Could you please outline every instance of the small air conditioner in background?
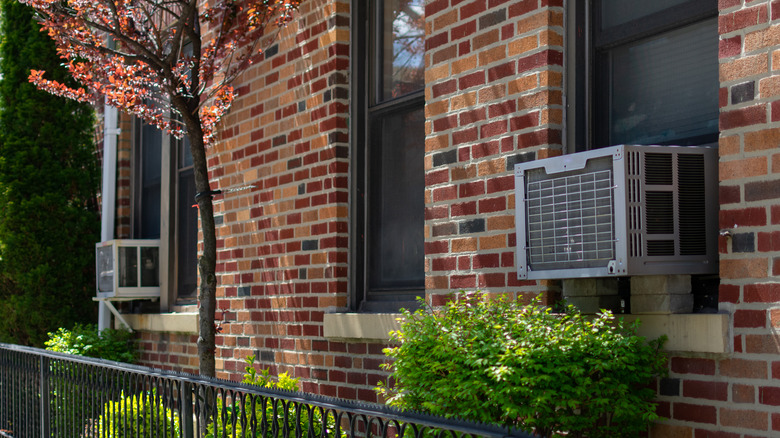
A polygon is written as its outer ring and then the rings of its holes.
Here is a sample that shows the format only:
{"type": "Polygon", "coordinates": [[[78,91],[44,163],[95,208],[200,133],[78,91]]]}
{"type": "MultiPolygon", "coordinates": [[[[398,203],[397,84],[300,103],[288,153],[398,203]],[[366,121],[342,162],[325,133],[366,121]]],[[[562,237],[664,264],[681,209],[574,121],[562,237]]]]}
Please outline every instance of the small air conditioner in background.
{"type": "Polygon", "coordinates": [[[160,298],[160,285],[159,240],[112,240],[96,243],[96,270],[97,298],[118,300],[125,299],[147,299],[160,298]]]}
{"type": "Polygon", "coordinates": [[[517,256],[518,279],[553,279],[645,275],[684,274],[712,274],[718,272],[717,245],[717,229],[718,213],[717,149],[705,147],[643,146],[622,145],[523,163],[515,165],[517,256]]]}

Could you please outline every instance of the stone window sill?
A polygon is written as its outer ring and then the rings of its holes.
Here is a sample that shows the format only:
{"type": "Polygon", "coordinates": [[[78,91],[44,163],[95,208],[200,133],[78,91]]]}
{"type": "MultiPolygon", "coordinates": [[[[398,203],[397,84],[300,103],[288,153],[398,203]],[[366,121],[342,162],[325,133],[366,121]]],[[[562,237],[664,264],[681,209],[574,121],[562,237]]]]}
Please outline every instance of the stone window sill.
{"type": "MultiPolygon", "coordinates": [[[[173,333],[179,333],[198,334],[198,312],[183,312],[181,313],[143,314],[123,314],[122,316],[134,331],[166,332],[173,333]]],[[[120,324],[117,320],[116,324],[120,324]]]]}
{"type": "MultiPolygon", "coordinates": [[[[616,315],[628,322],[640,319],[639,335],[649,338],[656,338],[664,334],[669,338],[663,349],[669,351],[677,351],[711,353],[725,353],[730,351],[728,331],[729,327],[729,314],[670,314],[668,315],[616,315]]],[[[397,319],[402,315],[392,313],[382,314],[360,313],[333,313],[324,315],[324,334],[326,338],[386,341],[390,339],[388,332],[401,328],[397,319]]]]}

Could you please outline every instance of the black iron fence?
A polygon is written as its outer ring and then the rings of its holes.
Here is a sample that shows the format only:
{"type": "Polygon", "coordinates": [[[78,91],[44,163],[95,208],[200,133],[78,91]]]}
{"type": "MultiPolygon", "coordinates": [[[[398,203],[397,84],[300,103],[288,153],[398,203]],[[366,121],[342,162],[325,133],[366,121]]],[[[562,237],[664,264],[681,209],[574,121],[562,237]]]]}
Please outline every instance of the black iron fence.
{"type": "Polygon", "coordinates": [[[400,411],[381,405],[359,403],[301,393],[294,393],[101,360],[63,354],[21,346],[0,344],[0,436],[17,438],[80,437],[88,438],[109,437],[174,437],[223,438],[246,437],[281,438],[458,438],[468,436],[531,438],[524,432],[400,411]]]}

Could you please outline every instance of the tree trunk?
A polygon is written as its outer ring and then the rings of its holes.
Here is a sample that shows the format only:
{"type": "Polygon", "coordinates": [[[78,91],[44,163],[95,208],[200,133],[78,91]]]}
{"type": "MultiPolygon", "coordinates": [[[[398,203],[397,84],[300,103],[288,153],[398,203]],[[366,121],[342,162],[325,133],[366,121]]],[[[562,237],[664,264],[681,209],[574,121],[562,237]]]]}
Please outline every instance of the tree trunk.
{"type": "Polygon", "coordinates": [[[200,228],[202,233],[203,245],[202,253],[198,262],[199,267],[200,283],[198,296],[199,324],[198,350],[199,364],[199,374],[203,376],[215,377],[215,341],[216,331],[215,322],[216,300],[216,259],[217,255],[215,226],[212,197],[208,174],[207,160],[202,128],[196,113],[193,117],[184,116],[193,159],[193,166],[196,191],[196,200],[200,215],[200,228]]]}

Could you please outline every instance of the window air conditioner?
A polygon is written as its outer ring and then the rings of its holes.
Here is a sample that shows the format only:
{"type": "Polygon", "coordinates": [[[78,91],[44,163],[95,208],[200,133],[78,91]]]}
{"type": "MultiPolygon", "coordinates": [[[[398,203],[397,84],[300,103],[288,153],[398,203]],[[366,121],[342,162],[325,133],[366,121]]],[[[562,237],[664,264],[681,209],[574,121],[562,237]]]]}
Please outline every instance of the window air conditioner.
{"type": "Polygon", "coordinates": [[[97,298],[102,299],[142,299],[159,298],[160,294],[159,265],[159,240],[111,240],[96,244],[96,270],[97,298]]]}
{"type": "Polygon", "coordinates": [[[705,147],[641,146],[622,145],[524,163],[515,165],[517,265],[519,279],[548,279],[671,274],[712,274],[718,271],[717,248],[718,193],[717,188],[717,149],[705,147]]]}

